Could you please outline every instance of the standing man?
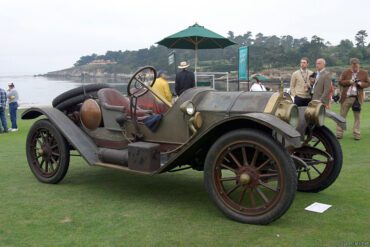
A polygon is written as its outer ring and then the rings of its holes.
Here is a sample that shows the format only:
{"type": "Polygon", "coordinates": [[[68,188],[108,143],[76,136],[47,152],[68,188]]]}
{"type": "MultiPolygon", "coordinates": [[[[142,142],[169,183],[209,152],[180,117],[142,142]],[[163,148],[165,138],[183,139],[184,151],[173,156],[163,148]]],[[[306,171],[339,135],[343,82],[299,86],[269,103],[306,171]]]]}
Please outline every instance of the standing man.
{"type": "Polygon", "coordinates": [[[18,93],[13,83],[8,83],[8,90],[9,108],[10,118],[12,127],[11,127],[10,131],[15,132],[13,131],[18,131],[17,122],[17,116],[18,102],[19,98],[18,93]]]}
{"type": "MultiPolygon", "coordinates": [[[[350,108],[352,108],[354,115],[353,136],[355,140],[360,140],[361,136],[360,129],[360,117],[361,107],[356,107],[353,106],[357,99],[358,104],[361,106],[364,100],[364,94],[363,89],[369,86],[370,82],[368,76],[368,72],[360,69],[360,63],[359,59],[355,58],[351,58],[350,61],[351,68],[348,69],[343,72],[340,77],[339,84],[341,86],[340,109],[340,115],[345,118],[347,115],[350,108]]],[[[343,133],[344,131],[338,124],[336,134],[338,139],[343,138],[343,133]]]]}
{"type": "Polygon", "coordinates": [[[0,121],[2,125],[3,129],[2,131],[1,126],[0,127],[0,133],[7,133],[8,131],[7,121],[6,119],[5,112],[6,108],[7,96],[6,91],[4,89],[0,88],[0,121]]]}
{"type": "Polygon", "coordinates": [[[175,83],[175,89],[177,96],[179,96],[187,89],[195,87],[195,76],[193,72],[187,70],[187,69],[190,65],[185,61],[184,61],[180,63],[181,64],[177,67],[182,70],[176,74],[175,83]]]}
{"type": "Polygon", "coordinates": [[[309,78],[312,74],[313,72],[307,69],[308,67],[308,58],[306,57],[302,57],[300,61],[300,69],[296,71],[292,74],[290,85],[290,93],[294,98],[294,103],[298,106],[307,106],[310,101],[311,101],[310,88],[310,83],[309,78]]]}
{"type": "Polygon", "coordinates": [[[331,85],[331,74],[330,72],[326,70],[325,65],[326,67],[326,62],[324,58],[320,58],[316,60],[316,71],[317,69],[315,81],[312,87],[311,94],[312,92],[312,100],[318,100],[322,102],[327,108],[330,100],[329,97],[331,85]]]}

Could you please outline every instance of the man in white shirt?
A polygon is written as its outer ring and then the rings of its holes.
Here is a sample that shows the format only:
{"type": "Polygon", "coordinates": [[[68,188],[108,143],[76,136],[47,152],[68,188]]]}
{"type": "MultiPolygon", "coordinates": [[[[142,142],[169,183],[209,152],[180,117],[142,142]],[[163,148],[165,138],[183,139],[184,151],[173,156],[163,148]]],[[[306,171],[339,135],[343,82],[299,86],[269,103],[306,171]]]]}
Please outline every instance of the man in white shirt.
{"type": "Polygon", "coordinates": [[[267,91],[264,85],[262,85],[261,81],[257,78],[259,77],[253,77],[252,80],[253,83],[250,89],[250,91],[267,91]]]}

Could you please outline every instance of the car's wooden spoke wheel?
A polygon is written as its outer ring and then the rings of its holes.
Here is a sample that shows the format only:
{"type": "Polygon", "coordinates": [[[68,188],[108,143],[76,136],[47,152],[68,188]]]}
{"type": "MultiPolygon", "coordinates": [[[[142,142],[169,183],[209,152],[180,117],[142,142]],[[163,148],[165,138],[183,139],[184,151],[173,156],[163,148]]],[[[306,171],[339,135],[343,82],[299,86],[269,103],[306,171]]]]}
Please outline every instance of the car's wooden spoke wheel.
{"type": "Polygon", "coordinates": [[[292,160],[286,152],[269,136],[262,132],[247,130],[241,130],[228,133],[221,137],[211,148],[206,158],[205,177],[206,188],[216,204],[225,214],[231,218],[245,223],[262,224],[266,224],[280,217],[289,207],[295,195],[296,183],[296,178],[292,160]]]}
{"type": "Polygon", "coordinates": [[[256,215],[269,211],[278,202],[282,192],[281,185],[284,181],[284,176],[278,159],[261,145],[251,140],[244,141],[231,144],[221,153],[215,165],[214,176],[215,184],[225,205],[241,214],[250,215],[256,215]]]}
{"type": "Polygon", "coordinates": [[[31,148],[33,149],[32,155],[33,159],[33,164],[36,170],[44,176],[46,177],[50,177],[54,175],[60,167],[60,152],[58,144],[55,138],[49,130],[45,129],[39,129],[35,134],[32,140],[31,148]]]}
{"type": "Polygon", "coordinates": [[[298,181],[298,190],[306,192],[318,192],[330,186],[335,181],[339,174],[342,166],[342,153],[340,145],[335,136],[331,132],[330,130],[323,126],[324,127],[318,127],[313,130],[312,137],[309,141],[304,143],[302,147],[294,150],[292,154],[294,157],[298,157],[298,159],[294,159],[296,165],[298,181]]]}
{"type": "Polygon", "coordinates": [[[29,165],[36,178],[43,182],[50,183],[58,183],[65,175],[68,169],[69,163],[69,153],[68,144],[58,130],[47,120],[39,120],[30,129],[27,139],[27,157],[29,165]]]}

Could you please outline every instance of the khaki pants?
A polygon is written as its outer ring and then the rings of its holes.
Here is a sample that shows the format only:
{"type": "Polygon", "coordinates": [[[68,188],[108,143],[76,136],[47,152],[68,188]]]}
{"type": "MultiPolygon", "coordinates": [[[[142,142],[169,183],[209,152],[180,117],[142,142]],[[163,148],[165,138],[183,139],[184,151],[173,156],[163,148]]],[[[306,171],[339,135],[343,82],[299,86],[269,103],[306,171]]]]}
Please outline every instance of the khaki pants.
{"type": "MultiPolygon", "coordinates": [[[[351,108],[356,98],[354,97],[347,97],[341,105],[340,108],[340,115],[344,118],[346,119],[348,112],[351,108]]],[[[354,136],[355,139],[359,139],[361,138],[360,127],[360,112],[353,112],[354,114],[353,137],[354,136]]],[[[337,125],[336,134],[338,138],[342,138],[344,130],[341,127],[337,125]]]]}

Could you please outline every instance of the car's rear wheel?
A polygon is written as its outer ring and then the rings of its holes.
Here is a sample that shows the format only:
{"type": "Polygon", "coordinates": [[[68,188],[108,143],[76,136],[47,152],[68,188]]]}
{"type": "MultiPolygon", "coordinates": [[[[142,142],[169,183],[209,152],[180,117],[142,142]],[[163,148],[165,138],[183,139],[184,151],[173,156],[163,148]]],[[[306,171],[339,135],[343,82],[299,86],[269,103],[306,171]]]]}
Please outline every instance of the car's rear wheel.
{"type": "Polygon", "coordinates": [[[48,120],[42,119],[35,122],[29,131],[26,142],[26,151],[28,163],[32,172],[39,181],[54,184],[60,182],[64,177],[68,171],[70,156],[68,143],[55,126],[48,120]]]}
{"type": "Polygon", "coordinates": [[[294,198],[296,192],[297,180],[293,162],[289,155],[284,150],[272,137],[260,131],[256,130],[240,129],[228,133],[219,138],[210,149],[206,157],[204,177],[207,191],[216,205],[225,215],[234,220],[245,223],[254,224],[267,224],[281,217],[289,208],[294,198]]]}
{"type": "Polygon", "coordinates": [[[312,138],[308,143],[304,143],[302,147],[294,150],[293,153],[294,160],[296,165],[298,181],[298,190],[305,192],[318,192],[325,189],[335,182],[340,173],[343,160],[342,150],[340,144],[332,132],[327,127],[323,126],[321,127],[316,127],[312,133],[312,138]]]}

